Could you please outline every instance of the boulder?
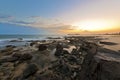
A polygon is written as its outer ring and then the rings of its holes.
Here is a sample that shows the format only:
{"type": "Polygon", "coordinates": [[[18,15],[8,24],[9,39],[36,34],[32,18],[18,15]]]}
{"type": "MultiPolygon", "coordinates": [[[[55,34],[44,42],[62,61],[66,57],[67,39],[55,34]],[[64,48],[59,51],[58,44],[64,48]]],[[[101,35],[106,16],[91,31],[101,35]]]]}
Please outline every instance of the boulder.
{"type": "Polygon", "coordinates": [[[32,75],[38,71],[38,66],[37,68],[36,64],[30,63],[32,64],[28,64],[25,70],[23,71],[22,78],[25,79],[32,75]]]}
{"type": "MultiPolygon", "coordinates": [[[[94,75],[93,79],[95,77],[99,80],[120,80],[120,55],[116,54],[106,53],[98,53],[95,57],[97,65],[95,69],[93,75],[94,75]]],[[[94,64],[95,66],[95,63],[94,64]]]]}
{"type": "Polygon", "coordinates": [[[0,51],[3,55],[9,55],[13,53],[14,49],[13,47],[6,47],[6,48],[0,51]]]}
{"type": "Polygon", "coordinates": [[[22,54],[20,58],[19,57],[19,61],[23,61],[22,62],[27,60],[31,60],[32,59],[32,55],[27,53],[26,54],[22,54]]]}
{"type": "Polygon", "coordinates": [[[63,55],[63,45],[59,43],[58,45],[57,43],[55,55],[57,57],[61,57],[59,56],[63,55]]]}
{"type": "Polygon", "coordinates": [[[19,61],[23,61],[32,59],[32,55],[27,53],[23,54],[17,53],[16,53],[11,56],[19,59],[19,61]]]}
{"type": "Polygon", "coordinates": [[[37,43],[37,41],[34,41],[30,43],[30,46],[36,45],[37,43]]]}
{"type": "Polygon", "coordinates": [[[25,80],[31,76],[32,76],[37,72],[38,68],[36,65],[37,64],[30,63],[32,64],[23,63],[19,65],[18,65],[15,70],[13,74],[11,75],[9,79],[12,80],[25,80]]]}
{"type": "Polygon", "coordinates": [[[97,75],[97,78],[101,80],[120,80],[120,62],[113,61],[101,60],[98,64],[97,66],[97,70],[95,74],[93,75],[97,75]]]}
{"type": "Polygon", "coordinates": [[[0,58],[0,63],[10,62],[14,62],[17,61],[22,62],[27,60],[31,60],[32,59],[32,55],[30,54],[25,53],[27,54],[20,54],[16,53],[11,56],[7,56],[0,58]]]}
{"type": "Polygon", "coordinates": [[[14,57],[3,57],[0,59],[0,63],[10,62],[14,62],[18,60],[18,58],[14,57]]]}
{"type": "Polygon", "coordinates": [[[120,64],[120,55],[117,53],[118,54],[114,53],[114,55],[112,50],[112,52],[108,50],[109,51],[105,51],[110,53],[104,53],[97,51],[97,54],[95,54],[96,52],[95,47],[92,47],[89,51],[88,49],[88,54],[86,55],[81,68],[82,68],[79,74],[79,80],[120,80],[120,66],[119,68],[120,64]]]}
{"type": "Polygon", "coordinates": [[[40,51],[43,51],[47,49],[47,46],[44,44],[40,44],[38,47],[39,52],[40,51]]]}

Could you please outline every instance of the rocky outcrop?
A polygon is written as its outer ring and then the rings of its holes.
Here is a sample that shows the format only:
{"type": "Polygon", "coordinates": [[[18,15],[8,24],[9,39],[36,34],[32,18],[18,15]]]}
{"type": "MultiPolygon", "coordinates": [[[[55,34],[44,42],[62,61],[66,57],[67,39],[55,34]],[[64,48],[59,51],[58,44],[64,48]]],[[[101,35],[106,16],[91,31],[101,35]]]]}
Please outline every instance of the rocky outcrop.
{"type": "MultiPolygon", "coordinates": [[[[65,41],[51,43],[45,44],[39,44],[39,46],[35,48],[38,48],[36,49],[32,49],[32,44],[31,47],[29,46],[27,53],[26,50],[19,50],[15,52],[11,51],[11,54],[7,55],[2,55],[4,56],[0,57],[0,80],[120,80],[120,54],[117,52],[103,48],[100,47],[96,44],[92,42],[86,41],[88,39],[91,39],[91,37],[89,38],[89,37],[84,41],[83,42],[82,37],[76,37],[72,38],[66,39],[70,41],[69,42],[65,41]],[[71,51],[69,51],[70,46],[74,46],[71,51]],[[53,53],[50,52],[54,52],[54,55],[53,53]],[[51,59],[56,58],[53,60],[51,59]],[[67,44],[67,48],[66,46],[67,44]],[[52,53],[52,57],[51,56],[52,53]]],[[[0,53],[4,54],[6,53],[6,49],[2,51],[0,51],[0,53]]],[[[7,46],[6,48],[11,48],[11,46],[7,46]]]]}
{"type": "Polygon", "coordinates": [[[30,54],[25,53],[27,54],[20,54],[16,53],[10,56],[5,56],[1,58],[0,59],[0,63],[11,62],[19,61],[20,62],[26,61],[32,59],[32,55],[30,54]]]}
{"type": "Polygon", "coordinates": [[[98,53],[95,57],[97,60],[96,59],[97,63],[96,61],[97,65],[94,73],[95,76],[96,74],[96,78],[99,80],[120,80],[120,66],[119,68],[120,64],[120,55],[118,54],[104,53],[98,53]]]}

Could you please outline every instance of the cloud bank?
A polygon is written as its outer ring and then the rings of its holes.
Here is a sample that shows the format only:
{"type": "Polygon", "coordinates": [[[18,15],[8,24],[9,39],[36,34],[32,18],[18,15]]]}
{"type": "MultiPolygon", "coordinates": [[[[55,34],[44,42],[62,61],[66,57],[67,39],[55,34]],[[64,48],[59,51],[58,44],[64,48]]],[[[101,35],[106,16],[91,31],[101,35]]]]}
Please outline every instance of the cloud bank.
{"type": "Polygon", "coordinates": [[[0,23],[4,23],[16,25],[30,27],[36,28],[43,29],[50,31],[54,31],[59,32],[63,30],[66,30],[73,29],[73,26],[71,25],[65,24],[60,21],[61,20],[56,19],[52,19],[44,18],[39,16],[35,16],[25,17],[21,19],[21,18],[16,17],[8,15],[0,15],[0,23]]]}

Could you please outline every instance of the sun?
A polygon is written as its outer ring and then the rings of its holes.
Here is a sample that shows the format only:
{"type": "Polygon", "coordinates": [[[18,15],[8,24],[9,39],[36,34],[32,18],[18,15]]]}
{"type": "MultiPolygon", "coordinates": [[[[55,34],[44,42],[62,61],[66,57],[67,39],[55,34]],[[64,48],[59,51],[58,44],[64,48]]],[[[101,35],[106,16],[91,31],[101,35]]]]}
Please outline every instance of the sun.
{"type": "Polygon", "coordinates": [[[113,28],[113,23],[112,22],[102,21],[84,21],[82,22],[73,24],[74,27],[75,25],[77,30],[82,30],[95,31],[100,31],[109,29],[113,28]]]}

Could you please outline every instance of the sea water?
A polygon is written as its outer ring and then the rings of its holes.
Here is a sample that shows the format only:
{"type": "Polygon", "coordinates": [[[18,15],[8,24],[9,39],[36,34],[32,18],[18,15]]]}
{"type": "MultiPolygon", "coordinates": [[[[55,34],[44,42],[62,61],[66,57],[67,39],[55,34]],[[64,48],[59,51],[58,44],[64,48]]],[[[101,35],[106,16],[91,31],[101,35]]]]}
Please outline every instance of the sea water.
{"type": "MultiPolygon", "coordinates": [[[[0,35],[0,48],[7,45],[11,45],[20,46],[25,45],[28,41],[33,40],[46,40],[48,36],[49,37],[54,37],[52,38],[57,37],[63,37],[66,35],[0,35]],[[20,42],[10,42],[11,40],[15,40],[20,39],[21,38],[24,40],[20,42]]],[[[120,51],[120,35],[82,35],[85,36],[100,36],[102,38],[108,38],[103,41],[118,43],[116,44],[118,45],[104,45],[103,47],[113,50],[118,51],[120,51]]],[[[81,34],[80,36],[82,36],[81,34]]]]}
{"type": "Polygon", "coordinates": [[[104,45],[103,47],[116,51],[120,51],[120,35],[105,35],[101,37],[106,38],[108,38],[103,41],[118,43],[115,45],[104,45]]]}
{"type": "Polygon", "coordinates": [[[9,45],[21,46],[26,44],[26,42],[27,44],[29,40],[30,41],[33,40],[31,41],[38,40],[47,40],[47,37],[54,37],[52,38],[57,37],[63,37],[63,35],[0,35],[0,48],[4,46],[9,45]],[[20,39],[24,39],[22,41],[16,41],[18,40],[20,39]],[[11,41],[13,40],[17,40],[15,41],[11,41]]]}

